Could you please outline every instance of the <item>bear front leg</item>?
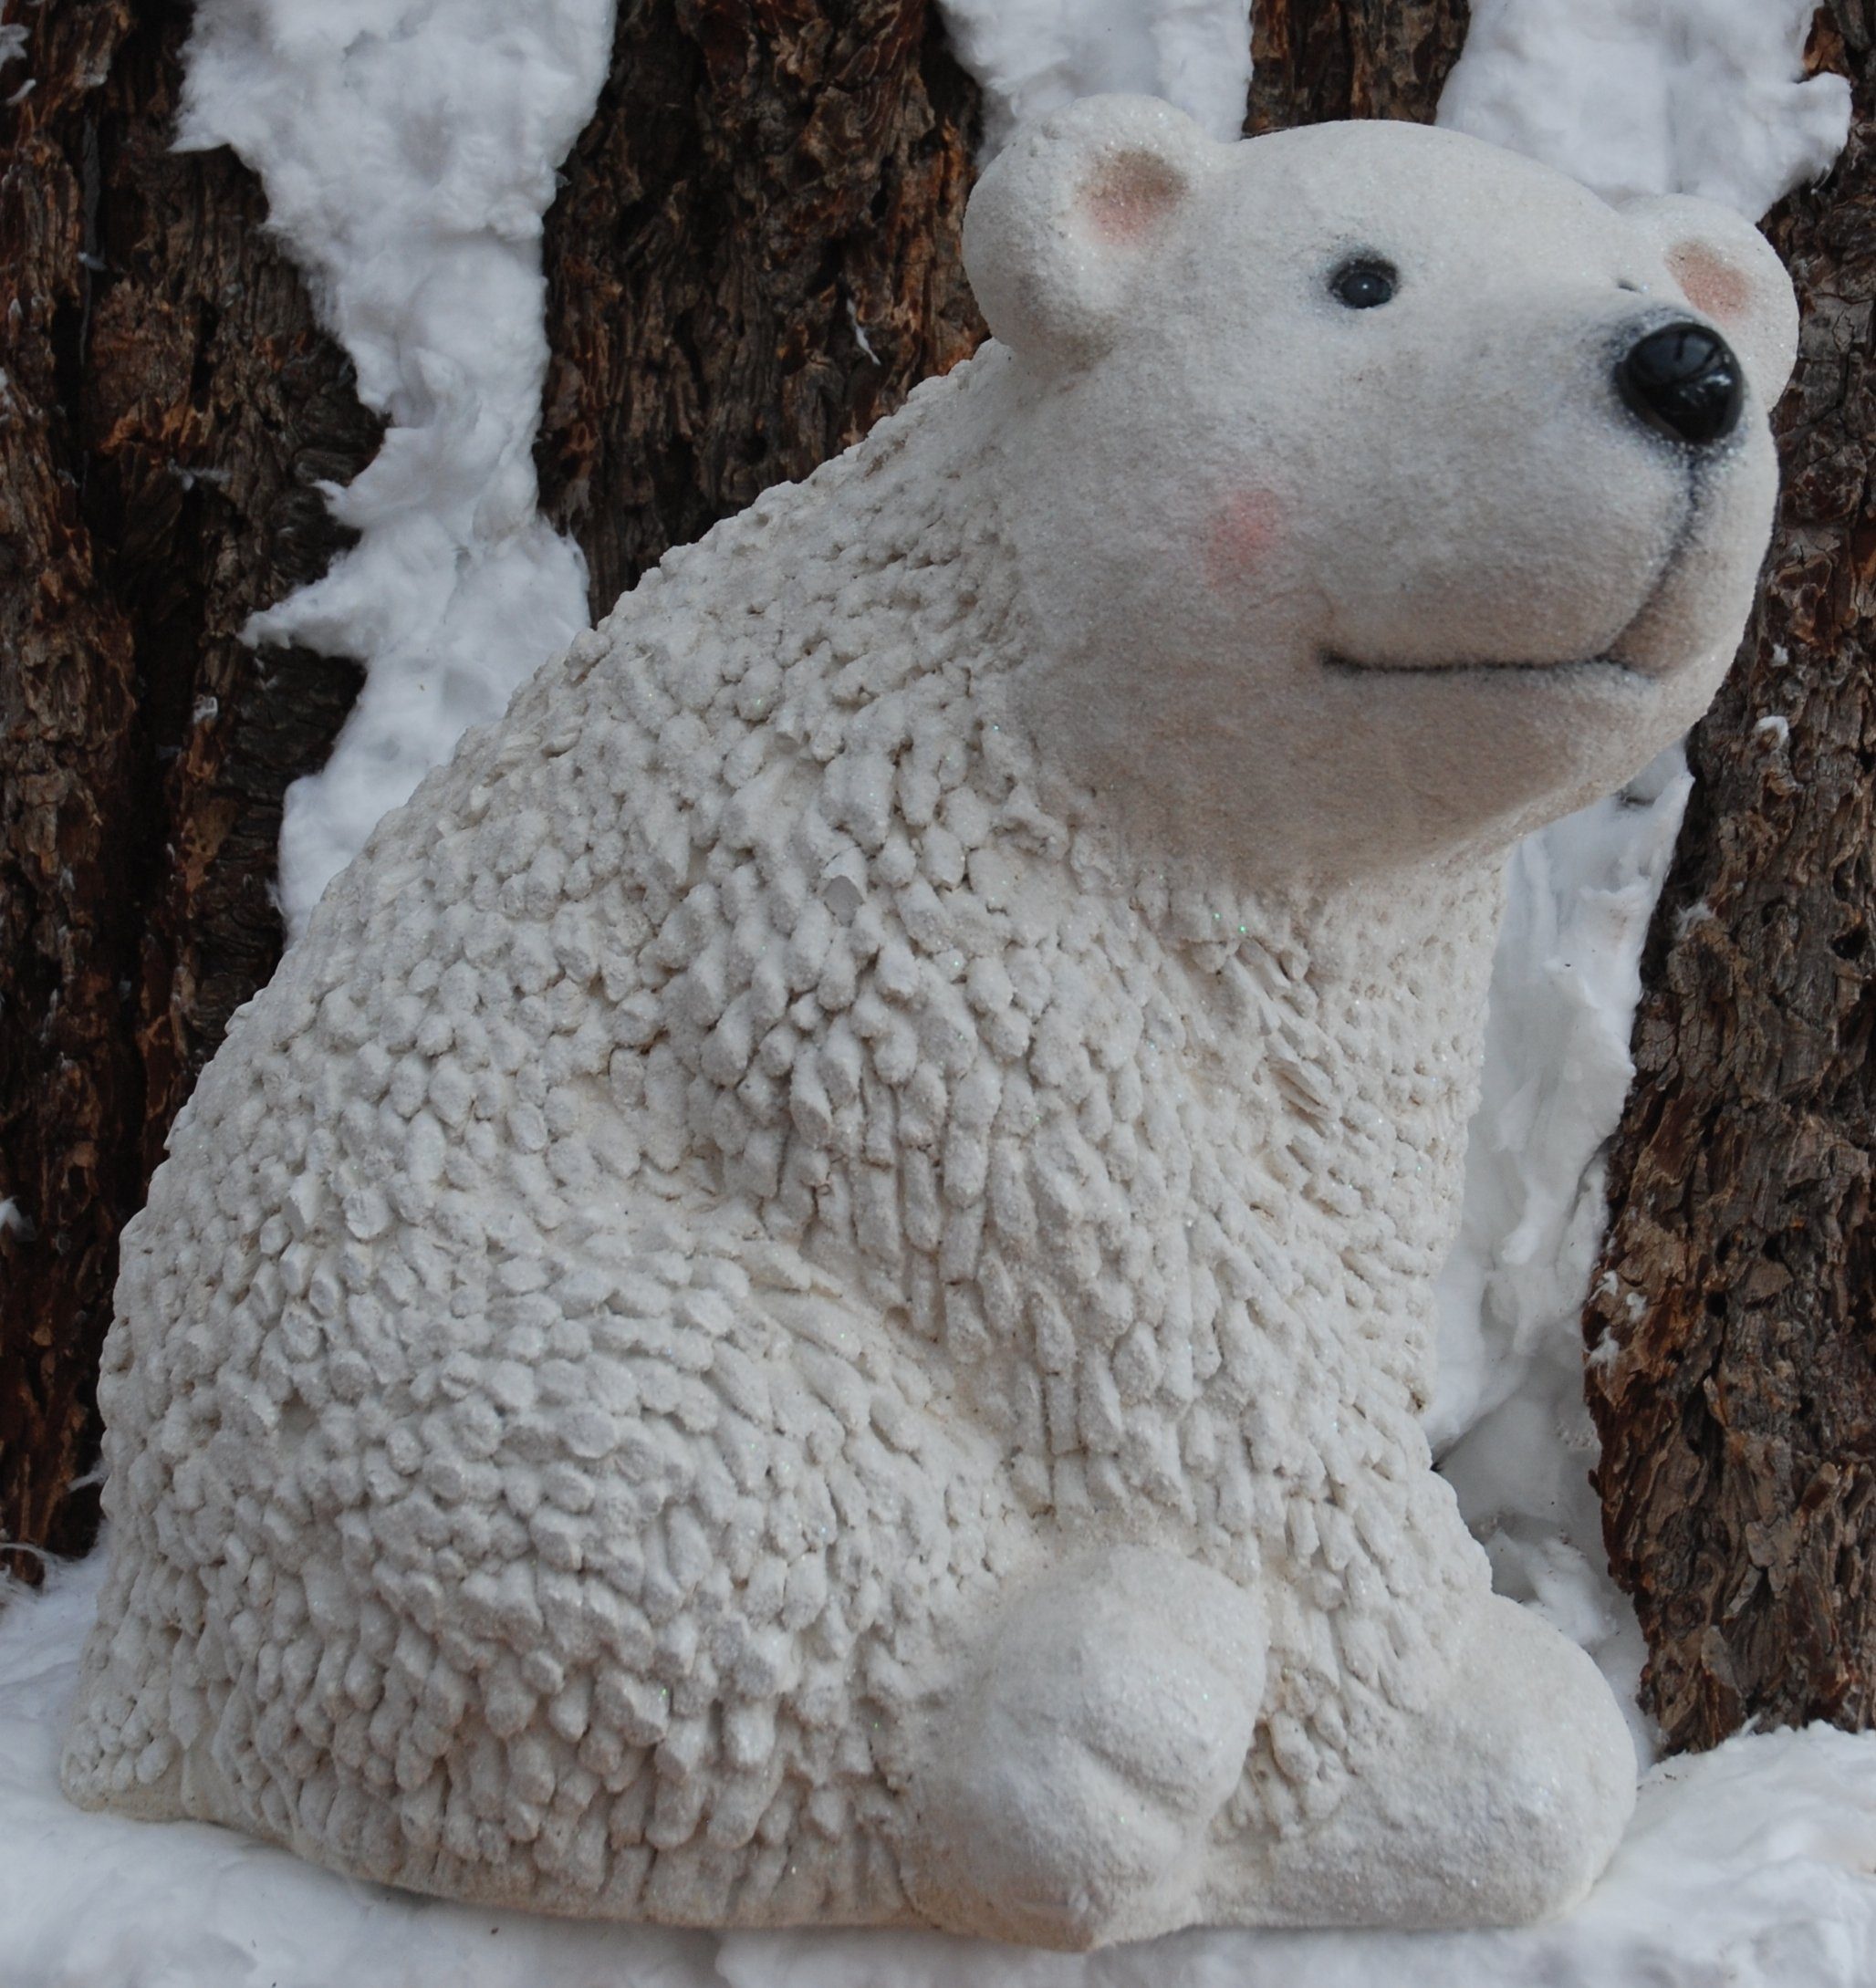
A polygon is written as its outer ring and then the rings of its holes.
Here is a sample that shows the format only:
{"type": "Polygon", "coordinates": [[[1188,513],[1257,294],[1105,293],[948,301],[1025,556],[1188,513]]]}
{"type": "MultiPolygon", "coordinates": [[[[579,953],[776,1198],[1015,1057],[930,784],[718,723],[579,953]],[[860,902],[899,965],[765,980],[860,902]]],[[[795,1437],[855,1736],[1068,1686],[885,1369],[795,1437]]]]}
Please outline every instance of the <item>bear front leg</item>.
{"type": "Polygon", "coordinates": [[[1162,1552],[1120,1546],[1090,1552],[1019,1597],[944,1692],[912,1779],[905,1873],[915,1904],[940,1926],[1051,1947],[1079,1949],[1183,1924],[1200,1879],[1207,1829],[1240,1776],[1264,1693],[1267,1621],[1256,1600],[1218,1573],[1162,1552]]]}
{"type": "Polygon", "coordinates": [[[1195,1916],[1214,1923],[1459,1928],[1521,1925],[1555,1917],[1577,1904],[1607,1864],[1635,1804],[1636,1753],[1619,1706],[1589,1657],[1525,1608],[1489,1592],[1475,1597],[1459,1620],[1450,1662],[1419,1710],[1400,1712],[1358,1759],[1343,1800],[1319,1826],[1259,1840],[1224,1837],[1208,1848],[1211,1873],[1195,1916]]]}

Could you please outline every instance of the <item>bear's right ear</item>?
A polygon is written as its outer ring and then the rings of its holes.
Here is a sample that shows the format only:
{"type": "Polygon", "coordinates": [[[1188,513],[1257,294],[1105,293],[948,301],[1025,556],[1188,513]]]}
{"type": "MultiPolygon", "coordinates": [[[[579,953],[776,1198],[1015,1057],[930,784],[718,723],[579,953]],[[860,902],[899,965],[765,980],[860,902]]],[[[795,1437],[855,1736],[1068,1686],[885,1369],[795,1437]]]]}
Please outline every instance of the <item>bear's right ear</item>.
{"type": "Polygon", "coordinates": [[[1186,115],[1156,98],[1110,95],[1085,98],[1020,130],[980,180],[967,207],[963,237],[964,260],[980,307],[995,335],[1021,354],[1051,363],[1081,363],[1100,353],[1124,314],[1133,286],[1167,223],[1223,151],[1186,115]]]}
{"type": "Polygon", "coordinates": [[[1799,322],[1798,303],[1789,276],[1766,237],[1735,210],[1695,197],[1670,196],[1635,198],[1621,203],[1620,210],[1662,255],[1686,300],[1719,325],[1739,354],[1765,407],[1777,403],[1790,376],[1797,353],[1799,322]]]}

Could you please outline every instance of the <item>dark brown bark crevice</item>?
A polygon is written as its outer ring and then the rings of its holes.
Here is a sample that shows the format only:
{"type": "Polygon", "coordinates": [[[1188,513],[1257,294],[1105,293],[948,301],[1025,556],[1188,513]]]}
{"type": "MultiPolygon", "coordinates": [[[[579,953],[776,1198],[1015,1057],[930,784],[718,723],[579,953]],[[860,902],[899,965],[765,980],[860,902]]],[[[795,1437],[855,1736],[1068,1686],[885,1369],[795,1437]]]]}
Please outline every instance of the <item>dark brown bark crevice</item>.
{"type": "Polygon", "coordinates": [[[1612,1224],[1585,1320],[1607,1543],[1617,1576],[1633,1596],[1651,1650],[1643,1697],[1674,1748],[1710,1746],[1748,1721],[1868,1725],[1876,1716],[1876,643],[1870,619],[1876,570],[1876,13],[1865,0],[1838,0],[1812,47],[1851,74],[1857,110],[1850,148],[1825,185],[1796,194],[1766,224],[1796,279],[1805,316],[1798,369],[1777,417],[1785,485],[1760,602],[1733,673],[1689,744],[1697,785],[1647,951],[1634,1043],[1637,1074],[1610,1170],[1612,1224]]]}
{"type": "Polygon", "coordinates": [[[1430,122],[1445,81],[1460,54],[1469,20],[1469,0],[1258,0],[1252,11],[1253,76],[1245,130],[1250,135],[1331,120],[1381,118],[1430,122]]]}
{"type": "Polygon", "coordinates": [[[610,73],[594,118],[571,155],[545,232],[551,365],[537,456],[546,514],[581,545],[589,564],[592,609],[601,615],[671,545],[691,541],[776,482],[798,478],[860,436],[918,382],[972,351],[984,333],[963,274],[958,244],[978,114],[974,88],[947,53],[931,0],[624,0],[610,73]]]}
{"type": "Polygon", "coordinates": [[[170,1121],[236,1007],[272,972],[283,935],[271,894],[282,796],[289,779],[321,764],[357,689],[355,666],[294,649],[256,656],[237,639],[247,616],[318,575],[345,541],[312,481],[349,479],[375,451],[380,428],[356,402],[349,363],[316,328],[303,285],[269,237],[258,183],[225,151],[181,156],[168,151],[189,8],[127,0],[68,0],[26,12],[26,59],[6,70],[7,94],[30,76],[34,88],[0,119],[0,542],[7,566],[0,593],[0,1190],[25,1219],[0,1240],[0,1536],[69,1552],[87,1539],[94,1502],[68,1492],[95,1441],[91,1388],[115,1276],[117,1232],[139,1202],[170,1121]]]}

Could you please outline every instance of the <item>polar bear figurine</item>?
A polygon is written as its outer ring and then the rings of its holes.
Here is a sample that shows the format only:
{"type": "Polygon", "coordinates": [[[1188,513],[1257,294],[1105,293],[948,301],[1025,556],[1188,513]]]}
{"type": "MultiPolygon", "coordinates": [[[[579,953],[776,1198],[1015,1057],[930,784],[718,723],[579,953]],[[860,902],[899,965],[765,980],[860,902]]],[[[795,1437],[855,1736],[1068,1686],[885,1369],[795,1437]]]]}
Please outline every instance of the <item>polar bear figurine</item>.
{"type": "Polygon", "coordinates": [[[1763,239],[1727,213],[1683,199],[1612,207],[1553,172],[1459,135],[1386,122],[1320,127],[1223,147],[1160,102],[1089,99],[1019,134],[974,193],[965,255],[995,339],[843,456],[670,557],[379,827],[203,1076],[125,1244],[103,1386],[112,1561],[63,1764],[76,1801],[235,1825],[346,1873],[478,1902],[686,1924],[919,1923],[1074,1948],[1189,1925],[1516,1923],[1565,1910],[1594,1881],[1631,1810],[1635,1763],[1619,1709],[1586,1655],[1491,1587],[1423,1439],[1433,1278],[1450,1243],[1506,845],[1624,780],[1702,712],[1747,616],[1776,489],[1767,412],[1793,359],[1793,294],[1763,239]]]}

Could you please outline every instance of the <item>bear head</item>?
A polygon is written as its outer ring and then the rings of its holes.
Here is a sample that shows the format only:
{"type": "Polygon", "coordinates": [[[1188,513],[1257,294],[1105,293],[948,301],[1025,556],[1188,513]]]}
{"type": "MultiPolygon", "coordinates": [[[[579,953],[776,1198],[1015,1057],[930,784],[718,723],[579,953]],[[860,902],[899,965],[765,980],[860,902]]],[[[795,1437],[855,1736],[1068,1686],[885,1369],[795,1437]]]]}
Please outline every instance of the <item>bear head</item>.
{"type": "Polygon", "coordinates": [[[1740,639],[1769,531],[1777,476],[1767,415],[1793,364],[1798,318],[1790,282],[1764,237],[1731,211],[1686,198],[1611,204],[1555,171],[1457,133],[1386,121],[1322,125],[1225,146],[1155,99],[1090,98],[1021,132],[983,176],[965,220],[965,262],[990,327],[1012,355],[998,430],[1003,517],[1032,628],[1012,694],[1047,761],[1150,845],[1263,880],[1336,882],[1409,863],[1486,853],[1631,776],[1706,707],[1740,639]]]}

